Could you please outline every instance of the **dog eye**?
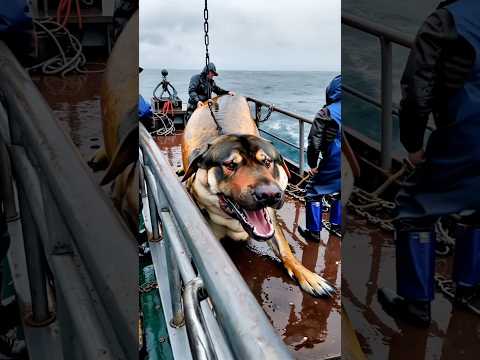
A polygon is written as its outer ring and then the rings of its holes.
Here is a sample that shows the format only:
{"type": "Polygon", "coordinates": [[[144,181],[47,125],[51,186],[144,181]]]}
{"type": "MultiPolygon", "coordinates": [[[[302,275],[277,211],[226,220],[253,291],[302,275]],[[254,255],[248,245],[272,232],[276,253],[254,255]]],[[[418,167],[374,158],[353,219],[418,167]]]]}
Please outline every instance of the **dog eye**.
{"type": "Polygon", "coordinates": [[[267,158],[264,160],[264,163],[265,167],[270,168],[272,161],[271,159],[267,158]]]}
{"type": "Polygon", "coordinates": [[[228,170],[233,171],[237,168],[237,164],[232,161],[227,161],[223,163],[223,164],[228,170]]]}

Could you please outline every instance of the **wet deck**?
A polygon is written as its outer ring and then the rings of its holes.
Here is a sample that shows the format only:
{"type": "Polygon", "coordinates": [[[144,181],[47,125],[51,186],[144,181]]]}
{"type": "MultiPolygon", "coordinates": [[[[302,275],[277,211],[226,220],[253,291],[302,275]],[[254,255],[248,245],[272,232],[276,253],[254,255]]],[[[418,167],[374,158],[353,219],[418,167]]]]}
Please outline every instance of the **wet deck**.
{"type": "MultiPolygon", "coordinates": [[[[464,310],[453,307],[449,300],[437,290],[432,307],[432,325],[427,329],[418,329],[400,321],[396,321],[386,315],[377,301],[376,292],[379,287],[387,286],[395,289],[395,251],[392,234],[377,229],[354,216],[347,216],[347,231],[343,241],[342,257],[349,260],[343,265],[342,294],[342,302],[356,331],[361,345],[368,358],[396,360],[401,359],[415,360],[432,359],[447,360],[478,359],[480,351],[480,317],[464,310]]],[[[451,257],[437,257],[436,268],[438,273],[450,278],[453,260],[451,257]]]]}
{"type": "MultiPolygon", "coordinates": [[[[231,241],[224,241],[224,246],[273,325],[297,359],[316,360],[340,355],[341,343],[341,310],[340,293],[332,300],[317,299],[302,291],[295,281],[291,280],[266,244],[253,241],[247,245],[231,241]]],[[[339,288],[341,276],[341,242],[336,236],[329,236],[327,232],[322,232],[322,243],[307,243],[298,235],[297,224],[304,225],[304,206],[289,198],[279,213],[280,223],[296,255],[305,266],[323,276],[339,288]]],[[[174,168],[181,168],[181,135],[157,138],[157,143],[174,168]]]]}
{"type": "Polygon", "coordinates": [[[66,133],[77,147],[80,153],[85,160],[89,160],[96,150],[103,145],[102,124],[101,118],[100,97],[99,92],[103,74],[101,73],[70,75],[64,78],[60,76],[42,76],[34,75],[32,78],[43,96],[51,108],[55,116],[66,133]]]}

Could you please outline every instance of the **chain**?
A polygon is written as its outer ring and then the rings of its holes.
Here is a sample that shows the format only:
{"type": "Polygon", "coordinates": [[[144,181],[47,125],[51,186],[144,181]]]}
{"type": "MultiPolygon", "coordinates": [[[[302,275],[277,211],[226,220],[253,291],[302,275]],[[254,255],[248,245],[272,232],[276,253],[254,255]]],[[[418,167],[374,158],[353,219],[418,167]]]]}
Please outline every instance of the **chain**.
{"type": "Polygon", "coordinates": [[[149,283],[143,284],[139,286],[139,293],[143,294],[148,293],[153,290],[158,288],[158,284],[155,280],[149,283]]]}
{"type": "Polygon", "coordinates": [[[206,53],[205,57],[207,67],[210,62],[209,49],[208,51],[209,41],[209,33],[208,35],[209,29],[209,25],[208,21],[209,17],[209,13],[208,9],[207,0],[205,0],[204,15],[204,40],[206,53]]]}
{"type": "Polygon", "coordinates": [[[272,105],[271,103],[268,107],[267,113],[266,114],[264,118],[260,120],[259,119],[259,123],[262,123],[267,121],[270,117],[273,111],[274,107],[273,103],[272,105]]]}

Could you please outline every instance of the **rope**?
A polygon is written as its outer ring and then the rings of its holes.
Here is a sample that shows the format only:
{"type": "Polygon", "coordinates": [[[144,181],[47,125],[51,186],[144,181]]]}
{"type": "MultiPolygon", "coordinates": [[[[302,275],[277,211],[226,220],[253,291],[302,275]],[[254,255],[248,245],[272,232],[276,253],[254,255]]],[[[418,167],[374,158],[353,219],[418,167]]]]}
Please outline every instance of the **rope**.
{"type": "MultiPolygon", "coordinates": [[[[56,16],[57,22],[63,26],[65,26],[71,13],[72,1],[73,0],[60,0],[57,10],[56,16]],[[63,21],[62,19],[63,16],[63,21]]],[[[77,13],[77,19],[79,28],[82,29],[83,25],[81,12],[80,7],[80,1],[76,0],[75,5],[77,13]]]]}
{"type": "Polygon", "coordinates": [[[214,103],[210,100],[206,103],[208,103],[208,107],[210,111],[210,113],[216,125],[217,130],[219,133],[219,135],[222,135],[223,133],[223,129],[220,125],[215,116],[212,107],[212,103],[214,103]]]}
{"type": "Polygon", "coordinates": [[[64,25],[47,18],[48,19],[37,20],[33,20],[37,51],[38,54],[38,37],[44,35],[48,36],[56,45],[58,53],[52,57],[46,60],[27,68],[26,71],[38,70],[48,75],[61,74],[63,78],[69,72],[75,71],[79,73],[100,73],[105,70],[83,70],[82,68],[87,62],[82,50],[81,42],[73,35],[69,31],[64,25]],[[67,37],[68,43],[64,49],[59,40],[60,37],[67,37]],[[73,50],[73,54],[68,54],[69,52],[65,48],[73,50]],[[36,27],[40,28],[39,32],[36,27]]]}

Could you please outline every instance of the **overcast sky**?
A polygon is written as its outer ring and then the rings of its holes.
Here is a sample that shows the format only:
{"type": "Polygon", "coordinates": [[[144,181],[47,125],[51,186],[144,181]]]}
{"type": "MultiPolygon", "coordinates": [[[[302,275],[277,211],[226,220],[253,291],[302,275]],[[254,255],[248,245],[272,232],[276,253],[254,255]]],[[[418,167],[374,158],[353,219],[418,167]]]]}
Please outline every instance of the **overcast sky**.
{"type": "MultiPolygon", "coordinates": [[[[210,49],[211,59],[221,70],[340,70],[341,60],[341,27],[340,22],[341,0],[209,0],[210,49]]],[[[204,65],[203,14],[204,0],[140,0],[140,65],[146,68],[197,69],[204,65]]]]}

